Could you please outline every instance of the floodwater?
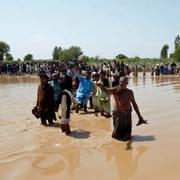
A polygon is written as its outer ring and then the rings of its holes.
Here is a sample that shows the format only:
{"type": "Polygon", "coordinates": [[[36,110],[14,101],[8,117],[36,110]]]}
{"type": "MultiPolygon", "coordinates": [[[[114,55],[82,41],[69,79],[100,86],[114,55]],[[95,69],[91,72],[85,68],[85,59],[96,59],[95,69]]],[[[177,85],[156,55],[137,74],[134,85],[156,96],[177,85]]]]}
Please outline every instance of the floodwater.
{"type": "Polygon", "coordinates": [[[90,109],[88,114],[83,114],[83,111],[78,114],[72,113],[71,131],[72,130],[71,136],[66,136],[61,133],[58,120],[54,127],[44,127],[40,125],[40,121],[31,114],[31,109],[35,106],[38,82],[37,77],[27,76],[20,77],[10,76],[0,76],[0,132],[1,136],[0,141],[0,176],[2,180],[24,180],[39,179],[92,180],[100,179],[109,180],[157,180],[161,179],[166,180],[180,180],[180,173],[179,169],[180,165],[180,114],[179,110],[180,106],[180,76],[170,76],[152,77],[148,75],[144,79],[141,74],[138,78],[130,77],[129,83],[128,87],[134,91],[135,97],[144,118],[148,119],[149,125],[136,126],[138,118],[133,110],[133,136],[132,141],[126,142],[120,142],[111,138],[111,120],[100,116],[95,116],[90,109]]]}

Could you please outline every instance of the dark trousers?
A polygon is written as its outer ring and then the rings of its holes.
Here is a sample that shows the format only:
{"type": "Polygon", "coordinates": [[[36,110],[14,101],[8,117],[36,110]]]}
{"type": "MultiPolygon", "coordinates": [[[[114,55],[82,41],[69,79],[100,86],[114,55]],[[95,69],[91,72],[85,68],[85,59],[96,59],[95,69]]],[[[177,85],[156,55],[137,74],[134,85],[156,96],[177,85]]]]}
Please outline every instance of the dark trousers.
{"type": "Polygon", "coordinates": [[[115,111],[113,114],[113,123],[114,129],[112,135],[113,138],[121,140],[129,140],[131,138],[132,126],[131,111],[115,111]]]}
{"type": "Polygon", "coordinates": [[[84,105],[80,104],[78,104],[76,108],[76,113],[79,113],[79,108],[83,108],[82,107],[84,108],[84,112],[87,113],[87,105],[82,106],[84,105]]]}
{"type": "Polygon", "coordinates": [[[70,128],[69,123],[67,124],[61,124],[61,129],[63,133],[64,131],[66,135],[69,135],[71,132],[70,128]]]}
{"type": "Polygon", "coordinates": [[[41,114],[41,115],[40,119],[41,117],[41,122],[43,125],[47,125],[46,119],[47,120],[48,120],[49,125],[53,124],[53,118],[49,116],[45,113],[41,114]]]}
{"type": "Polygon", "coordinates": [[[92,97],[91,95],[89,98],[90,108],[93,108],[92,97]]]}

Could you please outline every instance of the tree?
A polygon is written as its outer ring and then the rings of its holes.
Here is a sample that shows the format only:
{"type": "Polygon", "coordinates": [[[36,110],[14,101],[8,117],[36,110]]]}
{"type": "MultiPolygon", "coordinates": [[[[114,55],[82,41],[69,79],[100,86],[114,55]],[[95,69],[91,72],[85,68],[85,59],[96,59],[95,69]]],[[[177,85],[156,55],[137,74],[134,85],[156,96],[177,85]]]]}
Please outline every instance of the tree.
{"type": "Polygon", "coordinates": [[[5,56],[6,56],[6,55],[10,50],[10,46],[6,43],[2,41],[0,41],[0,61],[3,61],[5,56]]]}
{"type": "Polygon", "coordinates": [[[175,54],[171,53],[169,55],[170,60],[172,57],[173,59],[173,55],[175,54]]]}
{"type": "Polygon", "coordinates": [[[91,59],[87,56],[83,55],[80,60],[83,62],[89,62],[90,60],[91,59]]]}
{"type": "Polygon", "coordinates": [[[173,55],[173,57],[175,60],[176,61],[180,62],[180,47],[176,49],[173,55]]]}
{"type": "Polygon", "coordinates": [[[77,62],[78,59],[81,54],[82,56],[83,52],[82,53],[81,48],[76,46],[72,46],[68,49],[65,49],[60,52],[59,59],[63,62],[68,61],[77,62]]]}
{"type": "Polygon", "coordinates": [[[175,50],[180,47],[180,36],[178,35],[177,35],[174,42],[175,48],[175,50]]]}
{"type": "Polygon", "coordinates": [[[168,52],[169,46],[166,44],[162,47],[160,55],[160,58],[165,59],[169,58],[168,57],[168,52]]]}
{"type": "Polygon", "coordinates": [[[122,59],[124,59],[129,58],[123,54],[118,54],[115,58],[119,60],[122,59]]]}
{"type": "Polygon", "coordinates": [[[22,59],[25,61],[32,61],[33,59],[33,55],[32,54],[28,54],[22,59]]]}
{"type": "Polygon", "coordinates": [[[53,51],[52,56],[53,56],[53,60],[58,60],[62,51],[62,49],[63,48],[59,47],[56,46],[53,51]]]}
{"type": "Polygon", "coordinates": [[[10,53],[6,53],[6,58],[4,58],[8,61],[13,61],[13,57],[10,53]]]}
{"type": "Polygon", "coordinates": [[[20,62],[22,60],[19,58],[16,60],[20,62]]]}
{"type": "Polygon", "coordinates": [[[72,46],[68,49],[68,53],[70,57],[70,60],[75,61],[77,61],[79,56],[80,56],[84,53],[81,51],[81,48],[76,46],[72,46]]]}

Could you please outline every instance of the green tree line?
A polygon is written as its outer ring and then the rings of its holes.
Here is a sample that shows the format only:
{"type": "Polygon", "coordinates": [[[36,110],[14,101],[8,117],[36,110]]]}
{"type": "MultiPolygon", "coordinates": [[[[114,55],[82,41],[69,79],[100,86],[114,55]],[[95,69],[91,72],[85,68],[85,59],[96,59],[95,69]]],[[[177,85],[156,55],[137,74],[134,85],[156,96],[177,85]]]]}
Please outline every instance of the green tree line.
{"type": "MultiPolygon", "coordinates": [[[[121,53],[115,56],[115,58],[113,59],[99,58],[98,56],[94,57],[90,57],[83,54],[83,52],[80,47],[76,46],[72,46],[68,48],[63,49],[62,47],[55,46],[52,52],[52,59],[48,61],[66,62],[68,61],[69,62],[78,63],[79,60],[89,63],[100,63],[109,61],[113,60],[122,61],[129,64],[137,64],[135,65],[142,64],[153,64],[157,62],[167,62],[167,60],[171,61],[172,59],[176,61],[176,62],[180,62],[180,36],[178,35],[177,35],[174,41],[174,52],[172,53],[168,56],[169,45],[168,44],[164,44],[160,52],[160,57],[159,59],[151,58],[143,58],[135,57],[131,58],[121,53]]],[[[14,60],[13,56],[10,52],[10,47],[6,42],[2,41],[0,41],[0,61],[4,61],[10,62],[14,60]]],[[[31,53],[29,53],[24,56],[23,61],[27,62],[31,62],[36,61],[31,53]]],[[[17,61],[21,61],[19,58],[17,61]]]]}

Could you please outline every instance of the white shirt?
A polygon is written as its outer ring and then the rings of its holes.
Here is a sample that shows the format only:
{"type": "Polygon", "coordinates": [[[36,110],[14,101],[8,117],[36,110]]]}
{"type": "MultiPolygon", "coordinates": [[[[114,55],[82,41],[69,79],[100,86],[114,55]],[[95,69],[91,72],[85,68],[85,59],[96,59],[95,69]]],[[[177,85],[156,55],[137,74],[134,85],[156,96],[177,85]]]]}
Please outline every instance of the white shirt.
{"type": "MultiPolygon", "coordinates": [[[[70,116],[68,120],[66,117],[67,107],[67,99],[66,95],[63,95],[61,100],[61,104],[60,108],[61,112],[61,118],[60,122],[61,124],[65,124],[69,123],[70,119],[70,116]]],[[[66,89],[67,90],[63,90],[66,91],[69,95],[72,103],[72,107],[74,107],[78,105],[78,104],[76,100],[72,94],[71,92],[66,89]]],[[[58,112],[59,114],[59,111],[58,112]]]]}

